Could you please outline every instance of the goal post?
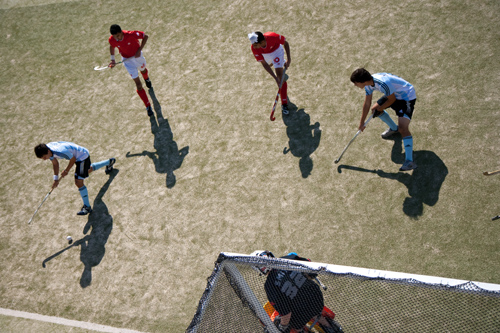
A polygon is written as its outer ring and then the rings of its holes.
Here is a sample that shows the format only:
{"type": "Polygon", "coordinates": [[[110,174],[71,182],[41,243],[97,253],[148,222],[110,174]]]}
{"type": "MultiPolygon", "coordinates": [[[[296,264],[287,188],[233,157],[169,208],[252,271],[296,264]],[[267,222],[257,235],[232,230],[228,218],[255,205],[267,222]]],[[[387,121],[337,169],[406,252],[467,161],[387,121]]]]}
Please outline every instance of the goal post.
{"type": "Polygon", "coordinates": [[[278,332],[264,308],[268,300],[264,287],[266,276],[260,273],[259,268],[264,267],[285,271],[294,271],[317,275],[321,288],[324,300],[324,306],[335,312],[335,319],[346,332],[376,331],[381,332],[406,332],[410,331],[449,332],[471,331],[490,332],[500,329],[500,285],[496,284],[429,276],[311,262],[252,256],[244,254],[224,252],[220,253],[194,316],[186,332],[278,332]]]}

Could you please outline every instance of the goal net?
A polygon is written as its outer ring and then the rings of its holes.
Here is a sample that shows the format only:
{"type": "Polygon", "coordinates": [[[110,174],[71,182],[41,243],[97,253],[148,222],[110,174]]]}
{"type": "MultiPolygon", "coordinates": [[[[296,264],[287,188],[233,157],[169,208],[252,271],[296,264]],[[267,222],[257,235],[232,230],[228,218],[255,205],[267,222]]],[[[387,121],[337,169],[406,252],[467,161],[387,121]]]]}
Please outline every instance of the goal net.
{"type": "MultiPolygon", "coordinates": [[[[196,313],[186,332],[280,332],[273,323],[267,295],[264,286],[269,275],[262,274],[258,269],[265,267],[278,271],[306,273],[322,292],[325,307],[334,313],[335,321],[341,325],[344,332],[500,332],[500,285],[427,276],[301,261],[262,257],[231,253],[221,253],[215,263],[215,268],[210,276],[196,313]]],[[[310,313],[311,298],[297,293],[303,304],[301,311],[292,310],[292,315],[310,313]]],[[[328,332],[311,320],[306,326],[313,332],[328,332]]]]}

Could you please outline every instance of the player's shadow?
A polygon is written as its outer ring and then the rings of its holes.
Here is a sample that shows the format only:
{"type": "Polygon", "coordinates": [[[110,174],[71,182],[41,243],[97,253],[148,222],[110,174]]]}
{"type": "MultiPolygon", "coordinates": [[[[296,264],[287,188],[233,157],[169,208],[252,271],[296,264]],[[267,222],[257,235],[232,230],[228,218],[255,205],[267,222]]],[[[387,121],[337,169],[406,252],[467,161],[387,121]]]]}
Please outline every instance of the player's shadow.
{"type": "Polygon", "coordinates": [[[310,124],[310,116],[302,109],[298,109],[293,103],[289,102],[289,115],[283,115],[282,120],[287,127],[286,132],[289,139],[288,143],[289,147],[285,147],[283,153],[286,154],[289,152],[294,156],[299,158],[299,167],[303,178],[307,178],[312,173],[313,165],[313,161],[310,156],[318,147],[320,143],[321,135],[320,125],[318,121],[313,125],[310,124]]]}
{"type": "MultiPolygon", "coordinates": [[[[448,169],[442,160],[433,151],[420,150],[422,151],[414,151],[414,160],[417,164],[418,168],[410,172],[402,172],[390,173],[380,170],[372,170],[346,165],[340,165],[337,172],[341,173],[343,169],[365,172],[375,173],[382,178],[393,179],[398,181],[407,187],[409,196],[404,199],[403,206],[403,212],[407,215],[415,219],[423,215],[424,204],[429,206],[433,206],[438,202],[440,189],[448,173],[448,169]]],[[[391,157],[392,161],[398,164],[403,164],[405,157],[402,148],[402,140],[400,136],[395,136],[391,157]]]]}
{"type": "Polygon", "coordinates": [[[94,201],[92,213],[88,215],[88,220],[82,232],[86,235],[90,229],[90,234],[84,237],[85,241],[81,242],[81,247],[80,260],[84,265],[84,269],[80,281],[81,288],[87,288],[92,282],[92,268],[99,265],[105,254],[105,246],[113,228],[113,218],[109,213],[106,205],[102,200],[111,183],[117,175],[119,171],[118,169],[113,169],[107,182],[103,185],[94,201]]]}
{"type": "Polygon", "coordinates": [[[153,88],[149,88],[149,93],[153,102],[153,106],[156,113],[156,119],[154,115],[150,117],[151,127],[151,131],[154,136],[154,148],[157,150],[153,152],[145,151],[141,153],[133,153],[127,152],[126,156],[127,158],[137,156],[148,156],[154,163],[156,172],[163,174],[166,174],[166,188],[172,188],[176,182],[176,178],[174,171],[180,168],[186,155],[189,153],[189,145],[179,150],[177,144],[173,139],[173,134],[169,124],[168,120],[163,118],[161,106],[156,97],[153,88]]]}
{"type": "Polygon", "coordinates": [[[92,213],[88,215],[88,220],[82,233],[86,234],[92,227],[91,233],[78,240],[74,241],[71,245],[45,259],[42,263],[42,267],[46,268],[46,263],[73,247],[81,246],[80,259],[84,265],[84,270],[80,280],[80,284],[82,288],[88,287],[91,283],[92,279],[92,268],[99,264],[104,256],[105,252],[105,246],[112,230],[113,222],[113,218],[109,213],[107,207],[102,200],[111,183],[118,173],[119,169],[114,169],[110,175],[109,179],[100,190],[93,204],[93,209],[92,213]]]}

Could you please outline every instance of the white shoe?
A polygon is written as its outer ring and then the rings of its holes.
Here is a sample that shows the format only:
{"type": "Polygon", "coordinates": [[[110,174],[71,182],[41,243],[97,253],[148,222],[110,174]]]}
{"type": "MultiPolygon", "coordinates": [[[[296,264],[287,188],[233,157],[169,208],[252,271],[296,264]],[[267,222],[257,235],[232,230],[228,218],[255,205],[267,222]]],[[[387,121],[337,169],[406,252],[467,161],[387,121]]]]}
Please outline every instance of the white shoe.
{"type": "Polygon", "coordinates": [[[381,134],[381,136],[383,139],[387,139],[394,135],[394,134],[398,133],[398,132],[397,128],[396,130],[391,130],[390,128],[388,129],[381,134]]]}

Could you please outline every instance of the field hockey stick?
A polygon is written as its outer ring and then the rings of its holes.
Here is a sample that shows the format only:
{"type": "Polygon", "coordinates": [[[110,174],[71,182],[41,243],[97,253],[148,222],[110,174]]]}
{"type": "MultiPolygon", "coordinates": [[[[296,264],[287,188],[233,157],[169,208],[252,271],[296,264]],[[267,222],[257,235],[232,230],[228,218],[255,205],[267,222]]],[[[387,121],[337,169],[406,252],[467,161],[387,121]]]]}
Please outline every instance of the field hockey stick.
{"type": "Polygon", "coordinates": [[[496,170],[496,171],[487,172],[487,171],[482,174],[488,176],[489,176],[493,175],[498,174],[500,173],[500,170],[496,170]]]}
{"type": "Polygon", "coordinates": [[[78,246],[85,242],[89,240],[92,236],[88,235],[87,235],[81,239],[74,242],[65,248],[45,259],[42,263],[42,267],[45,268],[46,268],[46,263],[51,260],[60,255],[64,252],[70,249],[70,248],[78,246]]]}
{"type": "Polygon", "coordinates": [[[270,117],[270,120],[273,121],[275,120],[274,114],[277,103],[279,99],[281,88],[283,84],[285,78],[286,66],[283,71],[283,72],[279,87],[272,110],[270,117]]]}
{"type": "Polygon", "coordinates": [[[32,221],[35,216],[40,208],[52,192],[53,190],[52,188],[45,196],[43,200],[38,207],[31,218],[28,222],[28,224],[31,224],[32,221]]]}
{"type": "Polygon", "coordinates": [[[327,286],[322,283],[319,279],[320,278],[316,277],[314,278],[316,282],[320,285],[322,289],[326,291],[327,290],[327,286]]]}
{"type": "Polygon", "coordinates": [[[308,328],[307,323],[305,325],[311,333],[314,327],[319,322],[321,315],[317,315],[315,318],[315,319],[311,325],[308,328]]]}
{"type": "MultiPolygon", "coordinates": [[[[105,70],[112,67],[109,66],[111,65],[106,65],[108,66],[98,66],[94,67],[94,70],[99,71],[105,70]]],[[[120,61],[115,64],[116,65],[117,65],[124,62],[120,61]]]]}
{"type": "MultiPolygon", "coordinates": [[[[339,162],[343,155],[350,145],[362,131],[360,130],[357,131],[357,132],[344,149],[340,155],[335,161],[335,165],[336,164],[339,162]]],[[[366,121],[364,124],[364,127],[366,127],[369,122],[373,117],[373,113],[366,121]]]]}

